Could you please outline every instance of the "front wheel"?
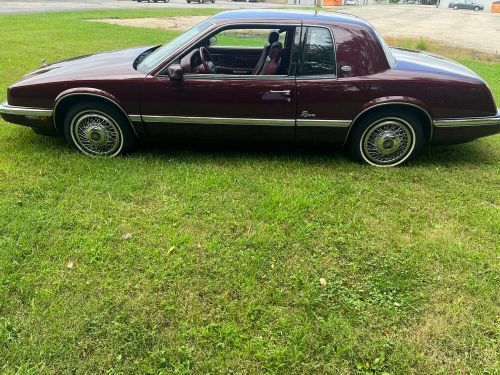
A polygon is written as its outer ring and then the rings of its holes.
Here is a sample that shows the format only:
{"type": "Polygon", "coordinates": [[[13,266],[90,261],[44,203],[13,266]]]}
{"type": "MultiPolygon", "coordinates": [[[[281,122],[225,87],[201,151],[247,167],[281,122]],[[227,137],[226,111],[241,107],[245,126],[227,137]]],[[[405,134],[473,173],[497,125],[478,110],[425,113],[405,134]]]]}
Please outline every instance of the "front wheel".
{"type": "Polygon", "coordinates": [[[113,106],[99,102],[92,102],[90,101],[77,104],[73,106],[67,111],[64,122],[64,131],[65,137],[69,144],[75,147],[86,155],[95,156],[103,156],[112,157],[125,154],[133,149],[136,141],[135,135],[125,115],[113,106]]]}
{"type": "Polygon", "coordinates": [[[381,112],[367,115],[360,123],[356,124],[351,133],[349,147],[352,157],[359,162],[379,167],[392,167],[404,164],[413,158],[420,150],[423,145],[423,133],[421,124],[417,117],[403,112],[381,112]]]}
{"type": "Polygon", "coordinates": [[[454,10],[458,10],[459,8],[456,4],[453,8],[454,10]]]}
{"type": "Polygon", "coordinates": [[[474,7],[474,11],[477,11],[475,12],[479,11],[479,7],[474,7]]]}

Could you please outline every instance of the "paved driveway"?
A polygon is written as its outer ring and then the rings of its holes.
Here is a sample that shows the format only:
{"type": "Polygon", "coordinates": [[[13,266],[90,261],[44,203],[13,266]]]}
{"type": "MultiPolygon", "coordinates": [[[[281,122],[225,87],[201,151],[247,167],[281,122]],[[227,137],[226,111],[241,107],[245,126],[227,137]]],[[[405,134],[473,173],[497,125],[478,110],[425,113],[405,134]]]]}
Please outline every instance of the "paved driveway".
{"type": "Polygon", "coordinates": [[[340,11],[356,15],[367,20],[374,25],[381,34],[394,37],[428,38],[438,40],[454,46],[468,48],[495,54],[500,54],[500,14],[485,12],[476,12],[464,10],[455,11],[451,9],[442,9],[431,6],[412,6],[404,5],[386,6],[377,5],[373,6],[359,6],[345,7],[340,11]]]}
{"type": "MultiPolygon", "coordinates": [[[[130,0],[89,0],[85,1],[77,0],[24,0],[20,1],[0,0],[0,13],[21,13],[51,11],[78,10],[105,9],[144,8],[186,7],[203,7],[226,8],[236,8],[245,7],[256,8],[269,7],[271,4],[267,3],[254,3],[232,2],[225,0],[216,0],[215,4],[209,3],[203,4],[193,3],[189,4],[184,0],[172,0],[168,3],[148,3],[146,2],[140,3],[130,0]]],[[[276,5],[272,4],[275,7],[276,5]]]]}

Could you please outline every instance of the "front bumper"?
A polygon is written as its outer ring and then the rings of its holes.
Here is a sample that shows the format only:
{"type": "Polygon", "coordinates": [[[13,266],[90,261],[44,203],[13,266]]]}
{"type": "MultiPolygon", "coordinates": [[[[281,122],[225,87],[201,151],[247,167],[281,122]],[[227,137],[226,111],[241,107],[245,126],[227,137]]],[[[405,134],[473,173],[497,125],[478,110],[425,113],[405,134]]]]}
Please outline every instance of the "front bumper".
{"type": "Polygon", "coordinates": [[[500,108],[495,116],[484,117],[439,119],[434,120],[434,130],[432,140],[432,144],[441,145],[461,143],[467,142],[479,138],[500,133],[500,108]]]}
{"type": "Polygon", "coordinates": [[[27,107],[12,106],[5,102],[0,105],[0,114],[17,115],[21,116],[34,117],[52,117],[53,110],[49,109],[31,108],[27,107]]]}
{"type": "Polygon", "coordinates": [[[52,120],[53,110],[49,109],[14,106],[10,105],[6,102],[0,105],[0,115],[5,121],[16,124],[41,129],[54,129],[54,124],[52,120]]]}

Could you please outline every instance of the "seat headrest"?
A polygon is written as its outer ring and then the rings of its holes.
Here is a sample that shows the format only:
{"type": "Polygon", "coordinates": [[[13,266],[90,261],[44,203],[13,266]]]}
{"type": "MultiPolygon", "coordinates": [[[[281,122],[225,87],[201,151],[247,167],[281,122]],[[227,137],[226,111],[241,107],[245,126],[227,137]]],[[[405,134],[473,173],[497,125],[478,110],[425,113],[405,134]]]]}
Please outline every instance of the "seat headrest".
{"type": "Polygon", "coordinates": [[[268,38],[268,42],[271,44],[278,41],[279,39],[279,32],[275,30],[273,30],[269,32],[268,38]]]}
{"type": "Polygon", "coordinates": [[[269,54],[269,56],[271,59],[278,56],[282,53],[283,48],[281,43],[279,42],[274,42],[271,46],[269,54]]]}

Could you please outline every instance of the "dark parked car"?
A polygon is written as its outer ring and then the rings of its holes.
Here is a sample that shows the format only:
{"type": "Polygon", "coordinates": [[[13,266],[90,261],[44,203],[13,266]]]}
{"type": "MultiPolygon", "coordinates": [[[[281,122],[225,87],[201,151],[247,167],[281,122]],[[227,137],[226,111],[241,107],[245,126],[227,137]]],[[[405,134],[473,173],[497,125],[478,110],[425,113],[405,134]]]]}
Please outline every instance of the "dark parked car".
{"type": "Polygon", "coordinates": [[[426,144],[448,144],[464,142],[500,132],[500,115],[488,86],[478,75],[456,62],[421,52],[389,48],[377,32],[365,21],[349,15],[306,11],[271,10],[236,10],[217,14],[163,46],[143,47],[86,56],[45,66],[27,75],[8,89],[7,100],[0,108],[0,112],[6,121],[31,127],[40,132],[54,130],[65,137],[69,143],[88,155],[114,156],[131,151],[139,139],[181,139],[267,141],[314,142],[348,147],[355,160],[377,166],[397,166],[409,160],[426,144]],[[249,46],[261,41],[261,47],[249,46]],[[235,40],[241,40],[241,45],[235,45],[235,40]]]}
{"type": "Polygon", "coordinates": [[[142,2],[144,1],[150,3],[152,1],[156,3],[156,2],[160,2],[161,1],[165,3],[169,2],[171,0],[135,0],[133,1],[142,2]]]}
{"type": "Polygon", "coordinates": [[[484,10],[484,5],[475,2],[471,0],[461,0],[457,1],[451,1],[449,4],[449,8],[452,8],[456,10],[461,9],[467,9],[476,11],[483,10],[484,10]]]}

